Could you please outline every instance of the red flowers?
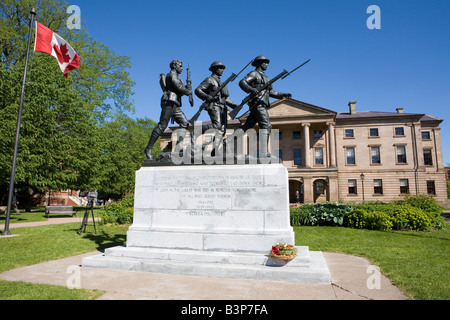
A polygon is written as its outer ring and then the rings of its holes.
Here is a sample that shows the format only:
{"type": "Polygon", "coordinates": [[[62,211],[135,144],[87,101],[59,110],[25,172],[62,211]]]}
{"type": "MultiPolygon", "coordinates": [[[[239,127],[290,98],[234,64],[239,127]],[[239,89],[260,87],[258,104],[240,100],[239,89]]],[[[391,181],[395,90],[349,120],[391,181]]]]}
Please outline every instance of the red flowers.
{"type": "Polygon", "coordinates": [[[272,246],[272,248],[271,252],[278,255],[280,249],[278,247],[274,246],[272,246]]]}

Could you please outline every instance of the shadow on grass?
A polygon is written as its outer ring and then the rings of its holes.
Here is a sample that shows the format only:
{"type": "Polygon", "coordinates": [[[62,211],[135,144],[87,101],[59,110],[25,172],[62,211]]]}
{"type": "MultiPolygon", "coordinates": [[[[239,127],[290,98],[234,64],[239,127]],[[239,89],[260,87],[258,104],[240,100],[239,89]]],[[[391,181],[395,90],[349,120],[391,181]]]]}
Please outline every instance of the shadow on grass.
{"type": "MultiPolygon", "coordinates": [[[[120,234],[120,233],[102,230],[101,226],[96,225],[96,231],[94,234],[94,228],[92,225],[88,226],[86,231],[79,236],[97,244],[97,250],[103,252],[107,248],[124,245],[126,242],[126,234],[120,234]]],[[[80,229],[78,228],[73,231],[79,233],[80,229]]]]}

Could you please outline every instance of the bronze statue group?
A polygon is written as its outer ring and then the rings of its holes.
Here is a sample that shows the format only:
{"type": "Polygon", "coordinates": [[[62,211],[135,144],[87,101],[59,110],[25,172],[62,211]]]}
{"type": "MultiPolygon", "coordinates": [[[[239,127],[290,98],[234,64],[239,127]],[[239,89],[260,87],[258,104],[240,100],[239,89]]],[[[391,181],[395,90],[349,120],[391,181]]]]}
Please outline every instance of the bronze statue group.
{"type": "MultiPolygon", "coordinates": [[[[211,129],[215,130],[212,155],[218,154],[219,147],[222,143],[227,153],[232,153],[229,147],[233,139],[243,136],[247,130],[259,125],[260,131],[260,144],[259,157],[272,157],[268,149],[268,142],[271,130],[271,125],[268,112],[269,98],[283,99],[292,97],[290,93],[281,93],[273,90],[272,83],[280,78],[285,77],[303,65],[298,67],[289,73],[285,71],[271,81],[265,74],[270,60],[263,56],[258,56],[251,63],[255,69],[246,75],[239,83],[240,88],[249,95],[239,106],[230,99],[230,95],[226,85],[237,77],[234,73],[227,81],[222,82],[221,77],[226,67],[222,62],[218,61],[212,63],[209,69],[212,73],[194,91],[197,97],[204,102],[198,113],[193,119],[198,117],[199,113],[205,108],[212,122],[202,125],[202,134],[211,129]],[[248,103],[250,113],[244,124],[235,130],[233,134],[224,139],[227,125],[228,107],[232,108],[235,116],[244,103],[248,103]]],[[[170,63],[170,72],[166,75],[162,74],[160,83],[164,93],[161,99],[161,116],[158,124],[153,130],[145,152],[147,159],[153,159],[152,153],[153,147],[157,140],[166,129],[171,118],[182,128],[187,131],[193,120],[188,121],[181,109],[182,103],[182,96],[190,96],[192,101],[192,90],[189,76],[187,86],[179,76],[183,70],[183,65],[181,61],[175,60],[170,63]]],[[[183,137],[178,137],[177,146],[183,143],[183,137]]],[[[194,138],[191,134],[191,144],[194,145],[194,138]]]]}

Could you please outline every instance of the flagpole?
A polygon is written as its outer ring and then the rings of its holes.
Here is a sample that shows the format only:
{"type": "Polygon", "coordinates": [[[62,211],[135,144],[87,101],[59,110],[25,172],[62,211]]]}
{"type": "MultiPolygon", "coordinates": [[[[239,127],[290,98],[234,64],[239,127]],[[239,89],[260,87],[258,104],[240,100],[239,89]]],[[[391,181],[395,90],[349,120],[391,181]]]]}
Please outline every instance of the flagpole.
{"type": "Polygon", "coordinates": [[[9,228],[11,209],[14,186],[16,164],[18,149],[20,129],[21,120],[23,107],[24,93],[26,81],[27,68],[28,64],[29,54],[31,42],[34,17],[36,14],[35,8],[32,8],[30,12],[31,16],[28,39],[28,44],[26,56],[24,72],[21,93],[17,123],[15,141],[13,158],[12,163],[11,175],[10,182],[8,200],[8,204],[7,208],[5,225],[4,230],[2,234],[4,236],[11,235],[9,228]]]}

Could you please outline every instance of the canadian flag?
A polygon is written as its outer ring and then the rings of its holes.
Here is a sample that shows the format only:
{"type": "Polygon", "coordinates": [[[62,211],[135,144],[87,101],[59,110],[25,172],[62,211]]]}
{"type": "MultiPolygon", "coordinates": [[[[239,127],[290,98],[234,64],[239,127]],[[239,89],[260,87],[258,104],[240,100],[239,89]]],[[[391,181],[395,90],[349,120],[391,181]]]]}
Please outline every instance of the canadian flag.
{"type": "Polygon", "coordinates": [[[80,57],[68,43],[61,37],[48,28],[36,21],[36,32],[34,52],[43,52],[54,56],[57,60],[61,70],[67,80],[67,73],[72,70],[80,67],[80,57]]]}

